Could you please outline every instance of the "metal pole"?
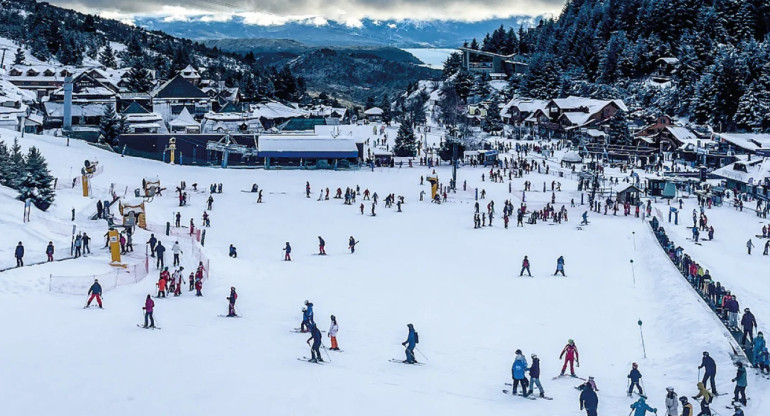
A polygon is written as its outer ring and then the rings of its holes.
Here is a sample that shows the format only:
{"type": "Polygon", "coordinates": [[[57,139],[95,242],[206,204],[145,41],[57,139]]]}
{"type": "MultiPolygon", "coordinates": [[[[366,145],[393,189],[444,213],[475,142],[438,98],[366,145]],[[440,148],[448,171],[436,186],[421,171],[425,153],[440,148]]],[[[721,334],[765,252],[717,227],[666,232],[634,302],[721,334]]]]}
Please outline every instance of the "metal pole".
{"type": "Polygon", "coordinates": [[[643,324],[641,320],[638,320],[638,325],[639,325],[641,341],[643,349],[644,357],[644,358],[648,358],[646,356],[646,349],[643,337],[642,324],[643,324]]]}
{"type": "Polygon", "coordinates": [[[632,231],[632,237],[633,241],[634,249],[636,252],[635,236],[635,231],[632,231]]]}
{"type": "Polygon", "coordinates": [[[632,258],[630,261],[632,272],[633,282],[635,287],[635,272],[633,263],[634,263],[632,258]]]}

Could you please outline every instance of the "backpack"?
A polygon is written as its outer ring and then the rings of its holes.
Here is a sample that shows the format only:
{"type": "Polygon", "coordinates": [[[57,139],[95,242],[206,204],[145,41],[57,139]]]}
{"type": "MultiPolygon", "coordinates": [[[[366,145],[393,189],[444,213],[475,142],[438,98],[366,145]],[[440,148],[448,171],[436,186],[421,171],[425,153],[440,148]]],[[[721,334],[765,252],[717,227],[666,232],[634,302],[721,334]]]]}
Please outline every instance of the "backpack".
{"type": "Polygon", "coordinates": [[[419,342],[419,337],[418,332],[415,331],[415,335],[414,340],[415,340],[415,344],[418,344],[419,342]]]}

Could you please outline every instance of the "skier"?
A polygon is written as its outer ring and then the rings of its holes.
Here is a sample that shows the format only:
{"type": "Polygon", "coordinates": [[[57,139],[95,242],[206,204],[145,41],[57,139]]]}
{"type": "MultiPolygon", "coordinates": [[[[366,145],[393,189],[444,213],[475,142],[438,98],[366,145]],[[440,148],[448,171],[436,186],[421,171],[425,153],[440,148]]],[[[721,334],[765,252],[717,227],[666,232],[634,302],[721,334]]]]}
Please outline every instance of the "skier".
{"type": "Polygon", "coordinates": [[[640,396],[643,397],[644,393],[640,383],[642,376],[638,369],[638,363],[632,363],[632,369],[627,377],[630,381],[627,394],[629,398],[632,396],[632,392],[634,387],[638,389],[640,396]]]}
{"type": "Polygon", "coordinates": [[[751,250],[754,246],[754,245],[751,239],[749,239],[746,244],[747,248],[748,254],[751,255],[751,250]]]}
{"type": "Polygon", "coordinates": [[[148,318],[150,322],[149,327],[155,328],[155,326],[153,314],[153,310],[155,305],[152,299],[150,294],[148,294],[145,301],[145,305],[141,308],[145,311],[144,322],[144,328],[148,328],[148,318]]]}
{"type": "MultiPolygon", "coordinates": [[[[87,254],[85,253],[91,254],[89,245],[90,241],[90,237],[86,234],[88,233],[83,232],[82,237],[83,251],[83,255],[87,254]]],[[[131,251],[133,251],[132,248],[131,251]]]]}
{"type": "Polygon", "coordinates": [[[564,276],[565,276],[564,270],[564,266],[565,262],[563,256],[560,256],[557,260],[557,266],[554,275],[555,277],[560,271],[563,277],[564,276]]]}
{"type": "Polygon", "coordinates": [[[179,212],[178,211],[175,215],[175,227],[179,228],[180,226],[181,228],[181,213],[179,212]]]}
{"type": "Polygon", "coordinates": [[[229,249],[229,257],[233,258],[237,258],[237,251],[233,244],[230,244],[229,249]]]}
{"type": "Polygon", "coordinates": [[[90,295],[88,302],[87,300],[86,308],[88,308],[93,300],[96,299],[100,309],[102,308],[102,299],[101,301],[102,288],[97,279],[95,279],[91,287],[89,288],[88,295],[90,295]]]}
{"type": "Polygon", "coordinates": [[[310,198],[310,190],[311,190],[309,182],[310,181],[306,182],[306,197],[309,198],[310,198]]]}
{"type": "Polygon", "coordinates": [[[711,416],[710,408],[710,404],[713,399],[714,395],[708,391],[703,382],[698,382],[697,387],[699,392],[698,395],[692,397],[696,400],[702,398],[700,403],[701,409],[699,416],[704,415],[711,416]]]}
{"type": "Polygon", "coordinates": [[[173,266],[178,266],[180,263],[179,257],[180,253],[183,253],[179,244],[176,240],[172,247],[173,259],[173,266]]]}
{"type": "Polygon", "coordinates": [[[531,366],[528,369],[530,377],[530,382],[529,387],[528,394],[532,394],[535,386],[539,389],[539,396],[544,398],[544,391],[540,381],[540,360],[536,354],[531,354],[532,362],[531,366]]]}
{"type": "Polygon", "coordinates": [[[694,416],[694,411],[692,406],[693,405],[688,402],[688,398],[685,396],[681,396],[679,399],[682,405],[682,412],[681,416],[694,416]]]}
{"type": "MultiPolygon", "coordinates": [[[[303,309],[303,323],[305,324],[303,332],[307,332],[307,327],[308,329],[310,324],[314,324],[314,319],[313,304],[306,299],[304,303],[305,307],[303,309]]],[[[301,331],[303,328],[301,326],[301,331]]]]}
{"type": "Polygon", "coordinates": [[[526,270],[529,276],[531,277],[530,266],[529,261],[527,256],[525,254],[525,256],[522,262],[522,267],[520,273],[520,277],[523,276],[523,272],[526,270]]]}
{"type": "Polygon", "coordinates": [[[201,298],[202,294],[202,275],[201,277],[196,273],[195,281],[194,285],[196,290],[196,296],[201,298]]]}
{"type": "Polygon", "coordinates": [[[413,324],[409,323],[408,325],[408,336],[406,341],[402,342],[402,345],[406,347],[405,351],[406,359],[402,362],[409,364],[414,364],[418,362],[415,360],[414,351],[415,347],[418,342],[418,335],[414,329],[413,324]]]}
{"type": "Polygon", "coordinates": [[[235,287],[231,287],[230,295],[226,298],[229,302],[228,317],[236,317],[237,315],[235,311],[235,303],[237,299],[238,295],[237,295],[235,287]]]}
{"type": "Polygon", "coordinates": [[[285,251],[284,261],[291,261],[291,257],[290,255],[291,251],[291,247],[289,243],[290,242],[286,242],[285,248],[282,250],[285,251]]]}
{"type": "Polygon", "coordinates": [[[573,339],[569,339],[567,345],[563,349],[559,357],[560,360],[564,356],[564,362],[562,370],[560,375],[564,375],[566,369],[568,364],[570,365],[571,376],[575,377],[574,366],[575,361],[577,361],[577,365],[579,368],[579,354],[576,346],[573,339]]]}
{"type": "Polygon", "coordinates": [[[667,392],[665,401],[666,409],[666,416],[679,416],[678,409],[679,401],[676,393],[675,392],[673,387],[670,386],[665,388],[667,392]]]}
{"type": "Polygon", "coordinates": [[[156,284],[158,288],[158,292],[157,296],[158,298],[162,297],[165,298],[166,296],[166,288],[169,278],[170,274],[169,276],[168,268],[166,267],[163,272],[161,272],[159,280],[157,284],[156,284]]]}
{"type": "Polygon", "coordinates": [[[15,250],[16,266],[16,267],[20,267],[23,266],[23,262],[24,248],[22,242],[20,241],[17,246],[15,250]]]}
{"type": "Polygon", "coordinates": [[[708,352],[704,351],[701,365],[697,368],[705,368],[703,378],[701,382],[704,388],[710,378],[711,384],[711,393],[714,395],[718,395],[715,385],[716,365],[715,361],[710,357],[708,352]]]}
{"type": "Polygon", "coordinates": [[[745,308],[743,316],[741,320],[741,325],[743,329],[743,335],[741,343],[745,345],[747,338],[747,336],[752,344],[754,341],[753,332],[757,325],[754,315],[750,312],[749,308],[745,308]]]}
{"type": "Polygon", "coordinates": [[[311,358],[309,361],[314,363],[324,361],[321,356],[319,349],[321,345],[321,333],[316,324],[312,322],[310,326],[310,331],[311,335],[306,342],[309,346],[312,339],[313,343],[311,349],[311,358]]]}
{"type": "Polygon", "coordinates": [[[737,370],[736,377],[731,380],[736,383],[734,391],[734,397],[732,401],[733,403],[738,402],[745,406],[747,401],[745,392],[747,385],[747,372],[743,365],[739,360],[736,364],[737,366],[737,370]]]}
{"type": "Polygon", "coordinates": [[[355,247],[358,242],[358,241],[355,240],[353,236],[350,236],[349,239],[349,248],[351,252],[351,254],[354,254],[355,252],[355,247]]]}
{"type": "Polygon", "coordinates": [[[588,416],[597,416],[598,397],[590,383],[586,383],[583,388],[579,397],[580,408],[581,410],[585,409],[588,416]]]}
{"type": "Polygon", "coordinates": [[[319,242],[319,255],[326,255],[325,250],[325,243],[324,239],[320,236],[318,236],[319,242]]]}
{"type": "Polygon", "coordinates": [[[579,224],[582,225],[588,225],[587,215],[587,211],[585,211],[582,215],[582,217],[583,221],[579,224]]]}
{"type": "Polygon", "coordinates": [[[150,245],[151,257],[155,257],[155,255],[156,245],[158,241],[155,237],[154,234],[151,234],[151,238],[146,242],[150,245]]]}
{"type": "Polygon", "coordinates": [[[339,351],[339,347],[338,346],[336,337],[338,332],[338,326],[335,315],[331,315],[331,323],[328,335],[331,341],[331,346],[330,350],[334,350],[339,351]]]}
{"type": "Polygon", "coordinates": [[[302,319],[300,327],[300,332],[303,333],[308,332],[310,323],[308,317],[307,311],[307,307],[303,307],[302,310],[302,319]]]}
{"type": "Polygon", "coordinates": [[[766,343],[762,331],[759,331],[756,337],[753,342],[753,358],[752,362],[755,363],[755,367],[759,367],[758,363],[761,361],[760,356],[766,346],[766,343]]]}
{"type": "Polygon", "coordinates": [[[51,241],[49,241],[48,245],[46,248],[47,261],[50,262],[54,261],[53,260],[54,251],[54,247],[51,241]]]}
{"type": "Polygon", "coordinates": [[[157,240],[157,245],[155,249],[155,253],[157,254],[156,267],[156,268],[160,268],[164,267],[164,253],[166,249],[159,240],[158,242],[157,240]]]}
{"type": "Polygon", "coordinates": [[[651,408],[646,402],[646,395],[641,394],[637,402],[634,403],[629,407],[634,410],[634,416],[645,416],[648,411],[653,413],[657,413],[657,408],[651,408]]]}
{"type": "Polygon", "coordinates": [[[210,211],[212,210],[212,206],[214,201],[213,198],[214,197],[210,195],[208,199],[207,200],[207,210],[210,211]]]}
{"type": "Polygon", "coordinates": [[[525,372],[527,368],[527,364],[526,359],[523,355],[521,350],[517,349],[515,352],[516,356],[511,369],[512,376],[513,382],[512,394],[515,395],[518,388],[518,386],[521,382],[522,391],[522,395],[527,398],[529,394],[528,389],[528,383],[525,376],[525,372]]]}
{"type": "Polygon", "coordinates": [[[180,268],[176,273],[177,275],[175,281],[176,279],[176,285],[174,293],[174,296],[177,297],[181,295],[181,287],[183,286],[183,282],[184,278],[183,273],[184,267],[180,267],[180,268]]]}

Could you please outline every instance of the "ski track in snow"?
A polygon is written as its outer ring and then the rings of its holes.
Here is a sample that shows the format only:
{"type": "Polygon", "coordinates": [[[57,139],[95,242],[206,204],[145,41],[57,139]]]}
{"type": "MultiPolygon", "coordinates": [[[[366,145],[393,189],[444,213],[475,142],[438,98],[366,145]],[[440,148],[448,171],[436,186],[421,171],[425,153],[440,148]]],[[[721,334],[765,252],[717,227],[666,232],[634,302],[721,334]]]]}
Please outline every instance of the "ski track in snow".
{"type": "MultiPolygon", "coordinates": [[[[184,225],[192,216],[199,225],[207,195],[191,194],[191,206],[179,208],[173,190],[182,179],[205,190],[210,182],[222,182],[224,194],[216,194],[204,251],[211,260],[211,276],[200,299],[185,289],[179,298],[156,299],[156,323],[163,331],[141,331],[143,297],[154,292],[157,273],[152,262],[150,274],[144,281],[105,292],[105,310],[82,310],[87,297],[48,293],[48,275],[92,275],[109,271],[107,250],[102,248],[105,223],[88,220],[97,199],[82,197],[80,189],[57,191],[56,202],[46,214],[33,208],[31,224],[21,223],[22,204],[11,190],[0,188],[0,267],[12,266],[15,243],[24,241],[27,262],[44,260],[45,243],[53,239],[58,253],[69,252],[72,207],[76,208],[76,226],[92,235],[92,257],[9,270],[0,274],[0,322],[7,330],[0,342],[4,375],[0,382],[7,414],[74,414],[88,406],[110,415],[161,414],[226,414],[254,408],[265,414],[391,414],[580,415],[575,378],[551,380],[562,369],[558,356],[568,337],[575,339],[580,355],[579,376],[595,376],[599,388],[600,414],[626,414],[632,401],[624,394],[631,362],[639,363],[650,404],[662,411],[666,385],[673,385],[679,394],[694,395],[701,351],[708,350],[718,362],[717,384],[722,392],[731,392],[734,372],[724,331],[666,258],[646,224],[636,218],[589,213],[590,224],[580,231],[575,228],[585,207],[569,208],[569,198],[581,201],[574,180],[536,173],[514,181],[512,195],[506,183],[480,182],[484,168],[460,168],[457,183],[468,182],[468,191],[450,194],[450,204],[419,203],[420,176],[432,173],[427,167],[362,169],[354,172],[234,170],[174,166],[105,152],[75,140],[67,148],[61,138],[27,135],[19,141],[23,148],[39,146],[54,176],[70,181],[85,159],[98,160],[105,171],[91,181],[94,194],[104,200],[112,181],[118,194],[140,187],[142,175],[159,177],[167,192],[147,205],[149,223],[164,224],[180,209],[184,225]],[[561,180],[563,192],[557,193],[557,207],[568,207],[570,222],[552,226],[542,223],[504,230],[501,213],[504,200],[512,198],[517,207],[525,179],[541,190],[543,181],[561,180]],[[332,362],[310,366],[295,359],[310,354],[306,335],[288,332],[299,325],[303,300],[311,299],[320,329],[328,329],[330,314],[336,314],[340,326],[339,343],[346,353],[332,355],[332,362]],[[554,401],[524,400],[500,395],[501,384],[510,381],[510,370],[516,348],[540,356],[543,388],[554,401]],[[316,201],[319,189],[357,186],[380,194],[376,217],[369,216],[371,201],[364,201],[366,216],[358,213],[363,194],[349,207],[340,200],[316,201]],[[477,186],[488,193],[481,206],[494,199],[497,211],[494,226],[473,230],[473,190],[477,186]],[[387,360],[404,357],[403,343],[410,321],[420,334],[417,357],[425,366],[394,365],[387,360]],[[223,320],[230,286],[237,286],[239,319],[223,320]],[[406,196],[403,214],[384,207],[383,198],[389,193],[406,196]],[[254,183],[264,190],[264,204],[255,204],[256,195],[239,191],[254,183]],[[551,276],[559,255],[565,256],[567,278],[551,276]],[[523,255],[529,256],[534,278],[518,276],[523,255]],[[317,235],[325,237],[328,256],[317,256],[317,235]],[[281,261],[285,241],[292,242],[292,262],[281,261]],[[346,248],[350,234],[361,242],[352,256],[346,248]],[[638,321],[642,319],[647,358],[643,358],[638,321]],[[238,247],[238,259],[227,257],[229,243],[238,247]],[[311,199],[304,196],[305,181],[311,181],[311,199]]],[[[745,239],[758,233],[756,217],[724,207],[706,212],[716,229],[717,242],[697,246],[683,240],[687,229],[662,222],[671,237],[697,260],[706,262],[715,278],[737,293],[742,306],[754,309],[761,328],[769,317],[760,244],[751,258],[745,255],[745,239]]],[[[749,371],[749,415],[770,411],[760,398],[768,393],[765,382],[749,371]]],[[[550,199],[551,192],[527,192],[528,207],[540,209],[550,199]]],[[[149,233],[140,230],[134,238],[136,252],[127,262],[138,262],[149,233]]],[[[447,165],[437,168],[438,177],[446,184],[452,173],[447,165]]],[[[182,264],[188,274],[195,266],[185,248],[182,264]]],[[[729,403],[730,395],[715,399],[715,410],[729,403]]],[[[16,133],[0,129],[1,138],[10,143],[16,133]]],[[[160,237],[169,250],[176,238],[160,237]]],[[[371,125],[357,132],[370,138],[371,125]]],[[[440,130],[427,137],[437,143],[440,130]]],[[[387,129],[392,144],[396,129],[387,129]]]]}

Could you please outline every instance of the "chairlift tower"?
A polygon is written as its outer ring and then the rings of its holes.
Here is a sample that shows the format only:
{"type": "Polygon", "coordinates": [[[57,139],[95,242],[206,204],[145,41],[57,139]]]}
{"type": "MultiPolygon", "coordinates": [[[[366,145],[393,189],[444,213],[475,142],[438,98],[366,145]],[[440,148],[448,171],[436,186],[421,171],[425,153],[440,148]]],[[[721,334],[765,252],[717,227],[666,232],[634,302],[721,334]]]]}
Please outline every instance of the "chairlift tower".
{"type": "Polygon", "coordinates": [[[222,153],[221,161],[222,159],[221,168],[227,168],[229,158],[230,154],[239,154],[243,157],[253,156],[257,157],[257,143],[255,138],[253,148],[240,144],[239,144],[233,140],[229,131],[221,139],[215,142],[209,142],[205,145],[207,150],[222,153]]]}

